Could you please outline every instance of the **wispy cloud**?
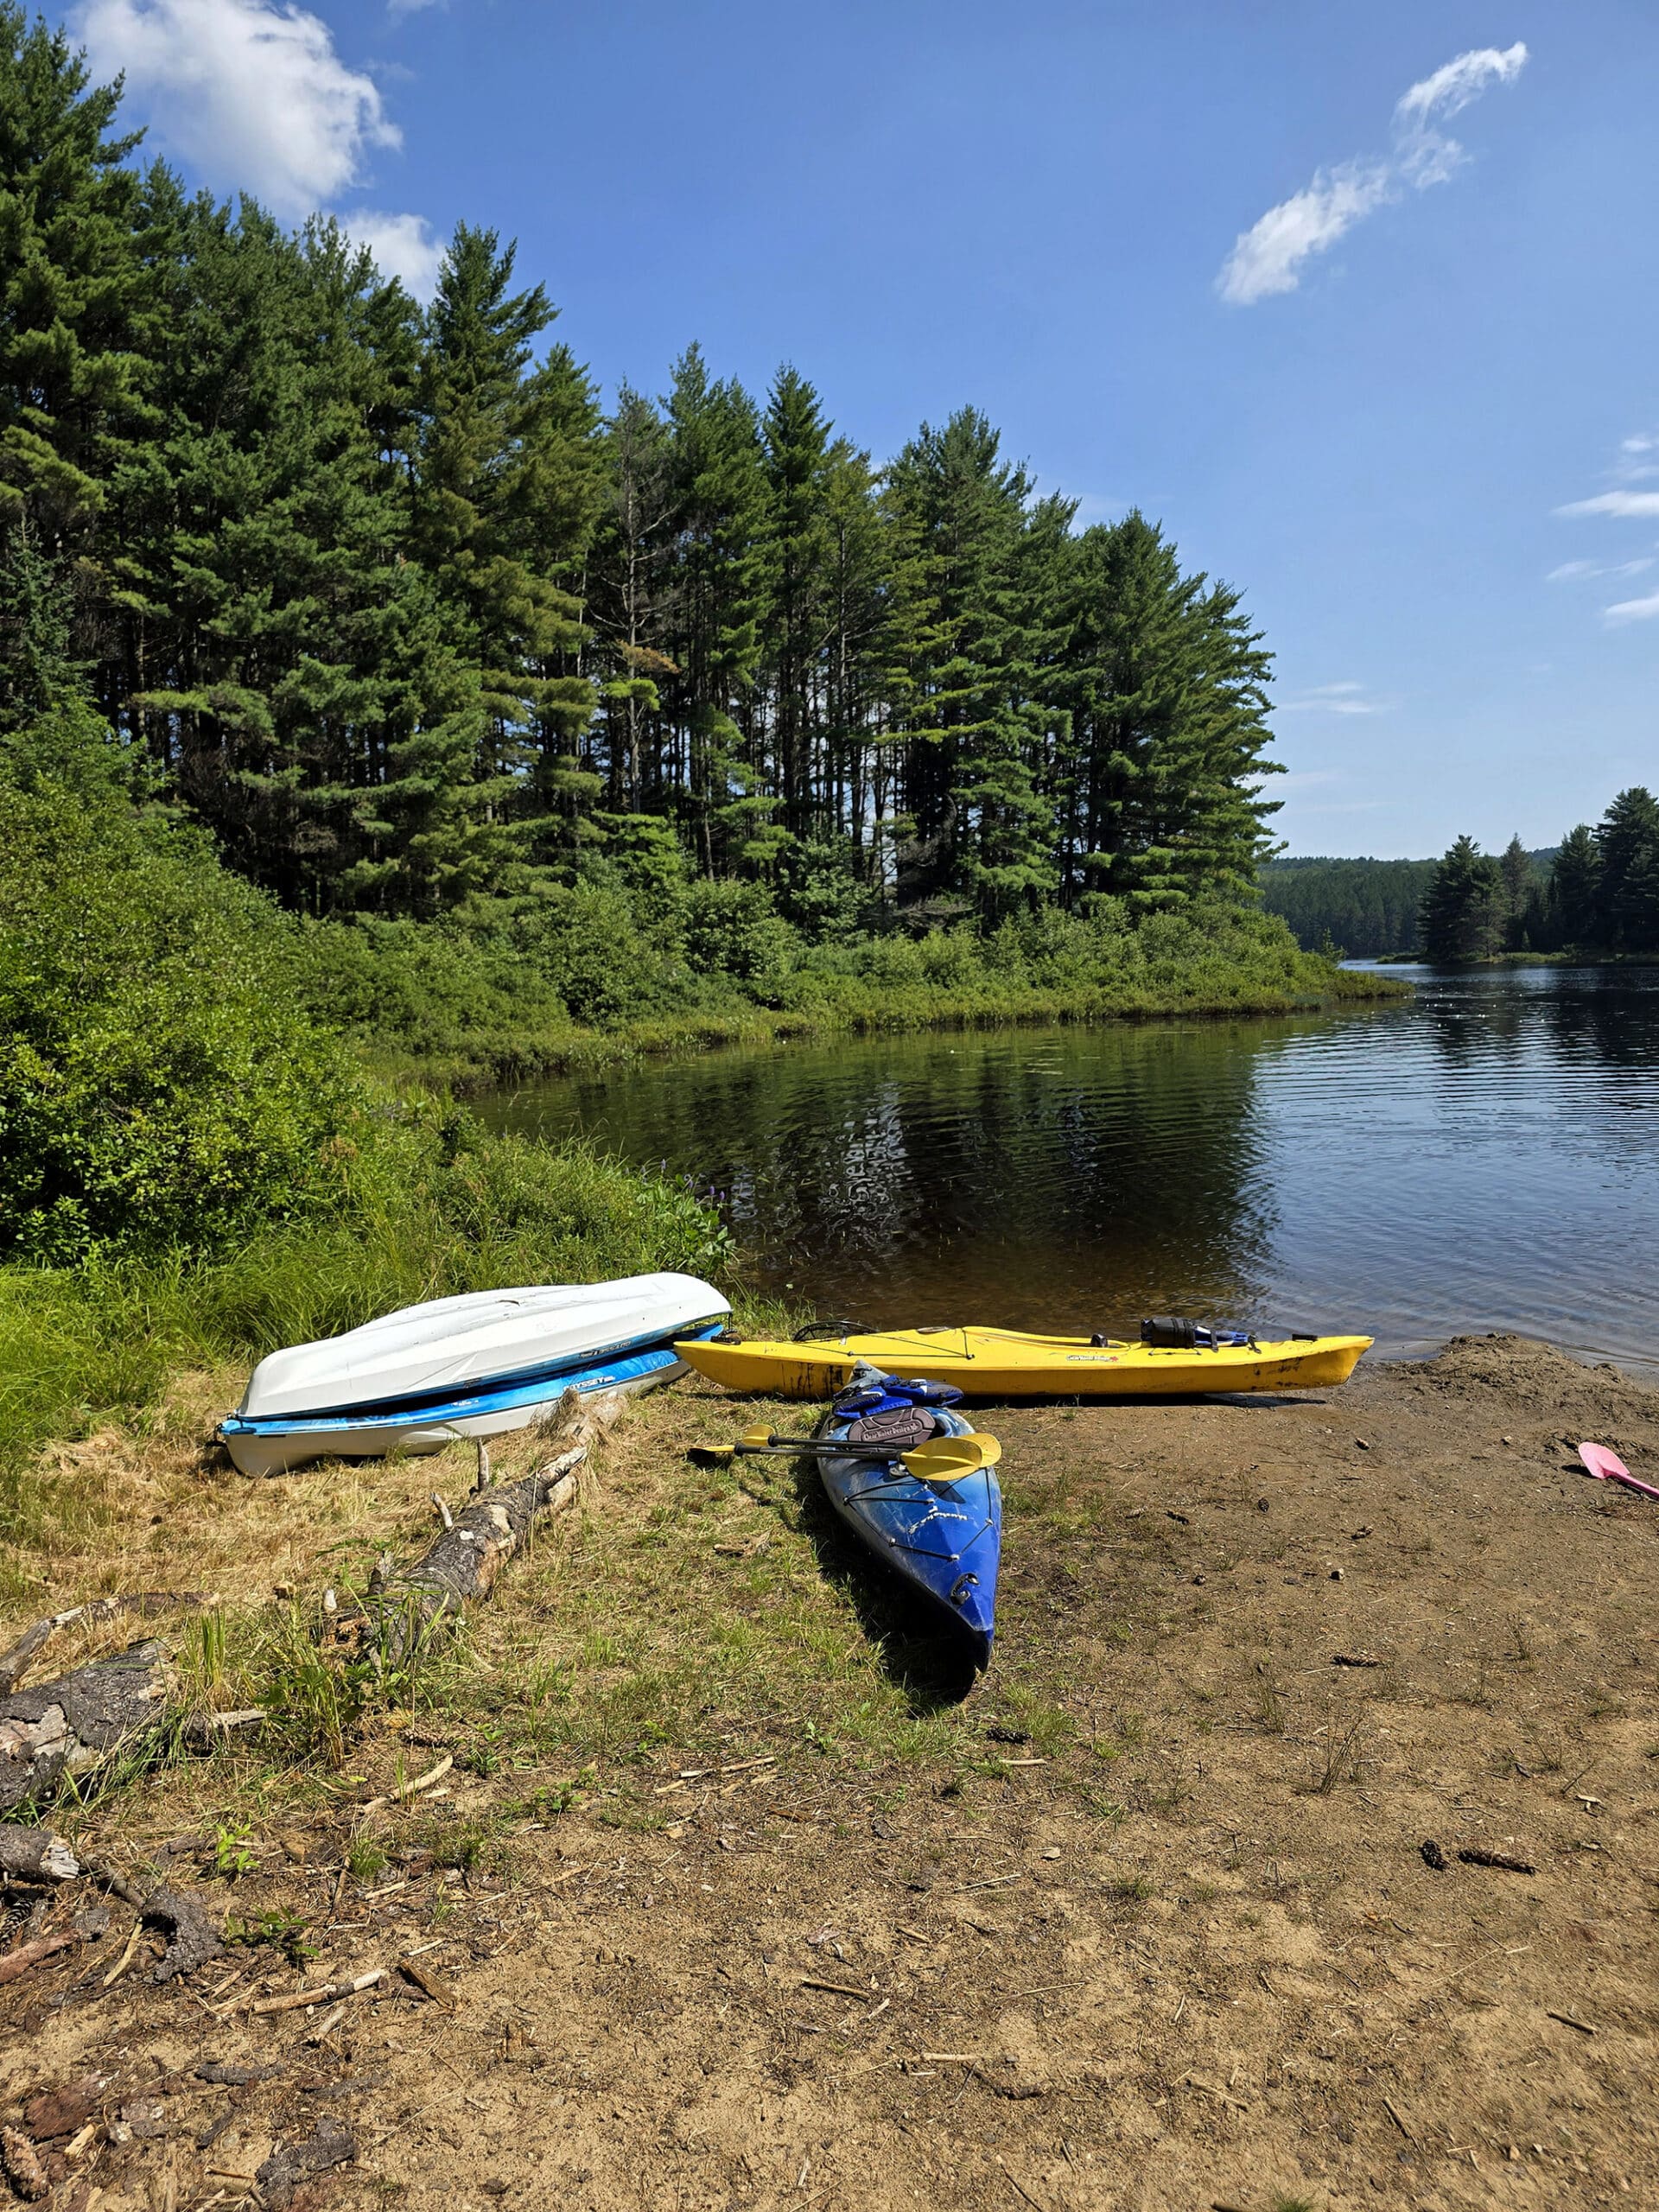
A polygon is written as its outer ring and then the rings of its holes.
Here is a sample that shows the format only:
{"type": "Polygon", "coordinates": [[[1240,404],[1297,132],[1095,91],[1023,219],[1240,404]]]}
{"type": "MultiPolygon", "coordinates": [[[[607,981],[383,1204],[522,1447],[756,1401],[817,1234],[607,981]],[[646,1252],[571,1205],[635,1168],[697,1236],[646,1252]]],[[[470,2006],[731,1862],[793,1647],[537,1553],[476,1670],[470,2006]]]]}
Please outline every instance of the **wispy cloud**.
{"type": "MultiPolygon", "coordinates": [[[[156,137],[219,188],[247,190],[288,219],[332,207],[365,179],[374,153],[400,149],[403,135],[387,114],[375,79],[342,60],[327,23],[300,6],[272,0],[83,0],[74,22],[99,77],[124,76],[129,92],[145,106],[156,137]]],[[[414,275],[428,266],[413,250],[423,221],[415,215],[341,214],[346,229],[379,252],[379,241],[414,275]]]]}
{"type": "Polygon", "coordinates": [[[1554,511],[1560,517],[1602,515],[1624,518],[1652,518],[1659,516],[1659,492],[1643,492],[1618,489],[1565,505],[1554,511]]]}
{"type": "Polygon", "coordinates": [[[1617,625],[1659,618],[1659,591],[1644,597],[1624,601],[1610,605],[1604,611],[1604,618],[1609,624],[1617,625]]]}
{"type": "Polygon", "coordinates": [[[1306,188],[1271,208],[1236,240],[1217,278],[1217,290],[1229,303],[1244,306],[1297,288],[1304,262],[1337,243],[1355,224],[1409,188],[1421,191],[1447,181],[1467,158],[1463,146],[1440,127],[1492,84],[1513,82],[1529,59],[1526,46],[1519,41],[1507,49],[1486,48],[1466,51],[1408,89],[1394,109],[1391,151],[1384,156],[1355,158],[1317,173],[1306,188]]]}
{"type": "Polygon", "coordinates": [[[1557,582],[1631,576],[1643,573],[1655,565],[1653,556],[1644,556],[1623,563],[1605,564],[1588,560],[1575,560],[1562,563],[1548,573],[1546,581],[1557,582]]]}
{"type": "Polygon", "coordinates": [[[1389,711],[1393,702],[1367,693],[1363,685],[1357,682],[1345,681],[1314,687],[1296,698],[1274,702],[1276,712],[1319,712],[1347,716],[1364,716],[1389,711]]]}

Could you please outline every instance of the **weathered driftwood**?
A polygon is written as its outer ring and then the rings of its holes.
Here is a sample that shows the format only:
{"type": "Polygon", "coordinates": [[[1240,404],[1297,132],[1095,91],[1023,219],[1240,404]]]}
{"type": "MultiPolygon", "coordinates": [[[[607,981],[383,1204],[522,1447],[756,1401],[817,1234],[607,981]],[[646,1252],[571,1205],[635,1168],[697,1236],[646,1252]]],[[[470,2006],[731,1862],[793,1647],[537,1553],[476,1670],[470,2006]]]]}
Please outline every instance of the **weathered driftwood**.
{"type": "Polygon", "coordinates": [[[419,1562],[401,1572],[391,1571],[391,1560],[383,1558],[371,1577],[366,1602],[389,1659],[405,1657],[439,1618],[489,1597],[503,1564],[521,1548],[536,1521],[569,1509],[577,1495],[577,1471],[587,1458],[587,1446],[577,1446],[517,1483],[491,1486],[451,1521],[419,1562]]]}
{"type": "Polygon", "coordinates": [[[516,1483],[497,1484],[492,1479],[487,1446],[480,1447],[478,1484],[470,1503],[456,1514],[435,1497],[443,1528],[422,1560],[402,1572],[384,1554],[370,1578],[366,1605],[387,1656],[395,1662],[408,1655],[438,1618],[490,1597],[502,1566],[522,1548],[536,1522],[569,1509],[578,1496],[578,1477],[592,1444],[617,1417],[626,1400],[618,1392],[584,1402],[568,1392],[549,1427],[560,1448],[544,1465],[516,1483]]]}
{"type": "Polygon", "coordinates": [[[0,1878],[39,1884],[64,1882],[76,1878],[83,1870],[68,1844],[48,1829],[25,1827],[8,1823],[0,1826],[0,1878]]]}
{"type": "Polygon", "coordinates": [[[45,1682],[0,1696],[0,1814],[29,1801],[41,1802],[67,1777],[88,1773],[155,1731],[163,1719],[168,1692],[167,1654],[161,1643],[149,1639],[45,1682]]]}

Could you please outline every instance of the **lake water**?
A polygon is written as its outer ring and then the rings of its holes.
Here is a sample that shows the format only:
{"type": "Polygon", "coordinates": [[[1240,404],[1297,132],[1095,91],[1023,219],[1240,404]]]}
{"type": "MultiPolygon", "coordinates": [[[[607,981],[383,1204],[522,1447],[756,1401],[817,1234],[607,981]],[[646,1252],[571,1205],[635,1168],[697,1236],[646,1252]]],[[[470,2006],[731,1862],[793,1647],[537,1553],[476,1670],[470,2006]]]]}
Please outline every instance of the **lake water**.
{"type": "Polygon", "coordinates": [[[581,1131],[632,1160],[690,1173],[715,1190],[761,1283],[836,1316],[881,1325],[963,1322],[1124,1333],[1145,1313],[1174,1312],[1273,1332],[1313,1328],[1370,1332],[1389,1354],[1427,1353],[1452,1333],[1515,1329],[1637,1370],[1659,1366],[1659,971],[1542,968],[1470,972],[1396,969],[1418,988],[1412,1005],[1322,1017],[930,1035],[726,1053],[533,1088],[490,1103],[496,1124],[556,1136],[581,1131]]]}

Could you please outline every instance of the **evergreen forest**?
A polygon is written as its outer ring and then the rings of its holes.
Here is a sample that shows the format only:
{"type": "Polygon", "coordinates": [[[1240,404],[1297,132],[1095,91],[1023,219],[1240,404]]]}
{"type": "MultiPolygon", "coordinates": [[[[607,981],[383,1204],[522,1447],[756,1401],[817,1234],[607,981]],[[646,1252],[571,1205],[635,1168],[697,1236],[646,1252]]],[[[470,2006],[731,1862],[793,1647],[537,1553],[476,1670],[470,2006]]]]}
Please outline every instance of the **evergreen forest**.
{"type": "Polygon", "coordinates": [[[1039,490],[982,415],[964,406],[881,463],[836,430],[824,397],[791,365],[752,395],[688,346],[659,395],[625,387],[607,404],[502,238],[462,223],[429,304],[420,305],[326,219],[289,232],[257,205],[190,195],[120,127],[118,87],[96,87],[66,35],[0,6],[0,618],[7,639],[0,720],[10,748],[38,756],[76,715],[109,732],[132,789],[206,825],[229,865],[295,912],[553,931],[572,893],[613,891],[647,931],[672,908],[708,937],[777,920],[810,943],[837,939],[906,913],[992,926],[1013,916],[1115,899],[1130,918],[1250,893],[1264,839],[1268,656],[1232,588],[1183,568],[1174,546],[1143,516],[1077,530],[1075,501],[1039,490]]]}
{"type": "Polygon", "coordinates": [[[1313,951],[1327,944],[1351,958],[1376,958],[1409,950],[1417,942],[1419,909],[1434,870],[1433,861],[1312,857],[1268,860],[1259,873],[1263,907],[1282,917],[1304,948],[1313,951]]]}
{"type": "Polygon", "coordinates": [[[1599,823],[1575,825],[1549,858],[1547,869],[1514,838],[1501,855],[1486,855],[1469,836],[1459,836],[1435,866],[1421,902],[1419,931],[1423,952],[1432,961],[1459,962],[1514,954],[1573,954],[1591,958],[1659,955],[1659,801],[1645,787],[1633,786],[1617,796],[1599,823]]]}

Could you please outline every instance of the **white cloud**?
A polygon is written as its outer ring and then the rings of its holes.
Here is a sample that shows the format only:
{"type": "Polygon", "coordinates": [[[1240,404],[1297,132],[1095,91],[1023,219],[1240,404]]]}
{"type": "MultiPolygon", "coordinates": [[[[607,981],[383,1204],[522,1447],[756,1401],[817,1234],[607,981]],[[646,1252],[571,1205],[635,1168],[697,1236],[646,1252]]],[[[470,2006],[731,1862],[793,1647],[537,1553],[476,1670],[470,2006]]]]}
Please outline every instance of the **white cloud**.
{"type": "Polygon", "coordinates": [[[1389,711],[1392,702],[1366,694],[1363,685],[1352,680],[1314,687],[1297,698],[1276,702],[1276,712],[1321,712],[1347,716],[1367,715],[1389,711]]]}
{"type": "Polygon", "coordinates": [[[1408,89],[1395,107],[1392,153],[1385,158],[1357,158],[1316,173],[1309,186],[1270,209],[1237,238],[1217,280],[1222,298],[1240,306],[1296,289],[1304,261],[1337,243],[1356,223],[1398,195],[1403,184],[1421,191],[1447,181],[1466,157],[1461,144],[1435,126],[1464,109],[1491,84],[1513,82],[1529,58],[1523,42],[1504,49],[1487,48],[1467,51],[1408,89]]]}
{"type": "Polygon", "coordinates": [[[212,180],[249,190],[286,217],[302,216],[327,203],[360,178],[370,151],[402,143],[372,78],[347,67],[334,49],[332,34],[321,19],[296,6],[270,5],[270,0],[86,0],[76,24],[100,78],[124,73],[129,90],[149,105],[156,135],[212,180]]]}
{"type": "Polygon", "coordinates": [[[388,12],[395,19],[422,11],[435,5],[447,8],[448,0],[387,0],[388,12]]]}
{"type": "Polygon", "coordinates": [[[1560,506],[1554,512],[1562,517],[1603,515],[1622,518],[1652,518],[1659,516],[1659,492],[1639,492],[1614,490],[1560,506]]]}
{"type": "Polygon", "coordinates": [[[1336,243],[1358,220],[1393,194],[1392,177],[1387,164],[1351,162],[1331,172],[1320,170],[1305,189],[1268,211],[1248,232],[1240,235],[1217,282],[1224,299],[1242,306],[1297,288],[1300,264],[1307,257],[1336,243]]]}
{"type": "Polygon", "coordinates": [[[1604,611],[1605,619],[1611,623],[1616,624],[1659,618],[1659,591],[1644,597],[1621,601],[1609,606],[1604,611]]]}
{"type": "Polygon", "coordinates": [[[342,226],[355,244],[368,248],[383,276],[400,278],[410,293],[423,301],[431,298],[446,249],[442,242],[434,238],[426,219],[414,214],[386,214],[364,209],[340,217],[342,226]]]}
{"type": "Polygon", "coordinates": [[[1652,556],[1645,556],[1620,563],[1602,564],[1588,560],[1573,560],[1563,563],[1548,572],[1546,580],[1553,582],[1573,580],[1630,576],[1643,573],[1655,565],[1652,556]]]}

